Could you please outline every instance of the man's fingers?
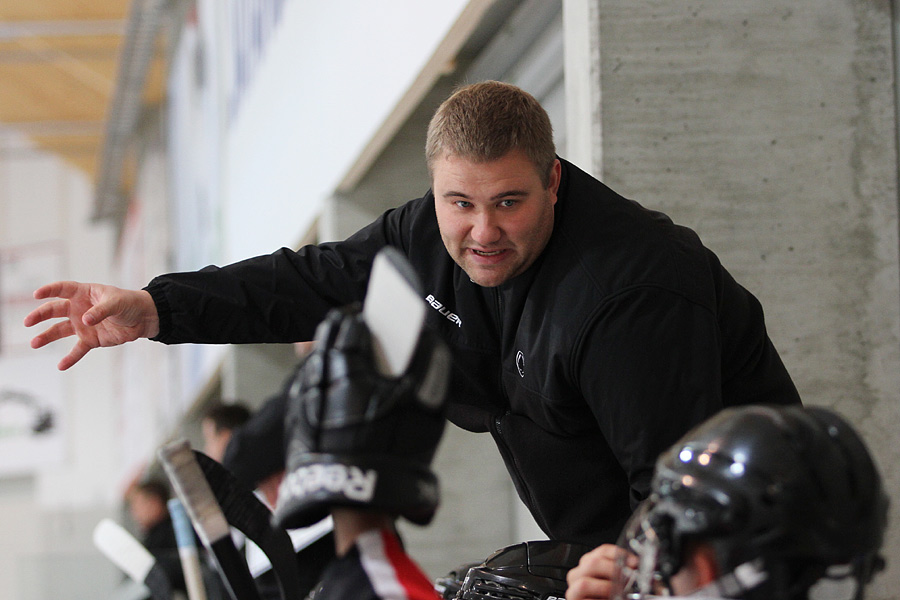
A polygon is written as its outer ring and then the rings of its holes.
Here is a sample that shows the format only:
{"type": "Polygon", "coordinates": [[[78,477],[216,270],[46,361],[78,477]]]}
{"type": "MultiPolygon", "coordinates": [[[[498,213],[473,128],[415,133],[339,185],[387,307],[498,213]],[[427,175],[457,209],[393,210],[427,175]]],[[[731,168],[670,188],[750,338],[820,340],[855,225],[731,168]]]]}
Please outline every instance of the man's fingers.
{"type": "Polygon", "coordinates": [[[577,567],[576,567],[569,572],[569,577],[596,577],[608,579],[612,577],[616,566],[615,561],[620,550],[614,545],[610,544],[603,544],[582,556],[577,567]]]}
{"type": "Polygon", "coordinates": [[[94,306],[85,312],[82,317],[82,323],[87,326],[92,326],[96,325],[111,315],[111,307],[109,303],[105,304],[99,304],[94,306]]]}
{"type": "Polygon", "coordinates": [[[73,335],[75,332],[73,325],[68,319],[53,325],[43,332],[35,336],[31,342],[31,347],[37,349],[57,340],[73,335]]]}
{"type": "Polygon", "coordinates": [[[24,324],[27,328],[39,323],[54,318],[68,317],[69,301],[64,299],[59,300],[50,301],[43,304],[36,308],[24,318],[24,324]]]}
{"type": "Polygon", "coordinates": [[[61,359],[57,366],[58,370],[62,371],[66,370],[75,364],[83,358],[91,348],[86,344],[80,341],[78,341],[68,355],[61,359]]]}
{"type": "Polygon", "coordinates": [[[74,281],[58,281],[41,286],[33,292],[34,299],[42,299],[54,297],[65,298],[69,298],[75,294],[81,284],[74,281]]]}
{"type": "Polygon", "coordinates": [[[569,583],[565,596],[566,600],[604,600],[610,597],[612,590],[611,581],[600,579],[583,577],[569,583]]]}
{"type": "Polygon", "coordinates": [[[567,574],[568,589],[566,595],[567,600],[595,600],[609,598],[612,586],[611,581],[616,569],[616,558],[620,551],[614,544],[604,544],[582,556],[577,567],[570,570],[567,574]]]}

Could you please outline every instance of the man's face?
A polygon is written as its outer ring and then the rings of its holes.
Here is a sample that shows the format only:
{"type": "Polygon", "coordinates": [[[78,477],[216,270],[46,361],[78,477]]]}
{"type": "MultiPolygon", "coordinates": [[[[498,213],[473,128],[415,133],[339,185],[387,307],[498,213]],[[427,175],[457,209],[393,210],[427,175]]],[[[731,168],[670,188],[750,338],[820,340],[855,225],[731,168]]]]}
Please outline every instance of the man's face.
{"type": "Polygon", "coordinates": [[[523,272],[536,260],[547,244],[553,229],[554,211],[560,179],[561,167],[558,160],[553,164],[549,185],[545,188],[534,164],[520,151],[514,150],[497,160],[481,163],[446,154],[436,160],[432,170],[437,220],[443,241],[449,254],[476,284],[486,287],[495,287],[523,272]]]}
{"type": "Polygon", "coordinates": [[[203,419],[201,423],[201,429],[203,440],[203,452],[218,462],[223,460],[227,445],[230,440],[232,432],[230,429],[217,430],[215,423],[209,419],[203,419]]]}
{"type": "Polygon", "coordinates": [[[166,513],[167,509],[157,496],[141,491],[135,491],[130,498],[128,507],[132,518],[142,532],[146,532],[156,524],[163,520],[166,513]]]}

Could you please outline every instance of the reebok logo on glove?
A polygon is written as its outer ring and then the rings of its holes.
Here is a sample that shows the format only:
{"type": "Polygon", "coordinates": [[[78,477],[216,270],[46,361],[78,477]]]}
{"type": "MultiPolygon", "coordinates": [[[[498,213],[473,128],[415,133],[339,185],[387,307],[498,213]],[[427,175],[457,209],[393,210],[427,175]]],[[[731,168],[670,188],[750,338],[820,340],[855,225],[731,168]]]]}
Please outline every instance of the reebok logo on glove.
{"type": "Polygon", "coordinates": [[[286,475],[281,487],[280,494],[295,498],[307,496],[323,490],[337,494],[341,494],[351,500],[362,502],[370,502],[373,496],[378,475],[376,471],[372,469],[365,471],[355,466],[347,466],[340,464],[312,464],[302,466],[286,475]]]}

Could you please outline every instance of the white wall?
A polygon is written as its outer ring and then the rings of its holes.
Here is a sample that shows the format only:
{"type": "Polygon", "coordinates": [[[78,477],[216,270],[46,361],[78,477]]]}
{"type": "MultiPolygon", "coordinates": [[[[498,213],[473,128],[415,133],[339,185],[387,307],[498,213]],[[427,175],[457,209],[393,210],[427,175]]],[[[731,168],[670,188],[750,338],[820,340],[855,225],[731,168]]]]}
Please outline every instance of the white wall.
{"type": "Polygon", "coordinates": [[[380,2],[343,0],[336,2],[295,2],[286,4],[284,14],[227,137],[227,156],[224,169],[226,197],[225,220],[225,261],[231,261],[273,251],[280,245],[292,246],[309,227],[322,204],[414,79],[467,3],[461,0],[422,2],[415,0],[380,2]]]}
{"type": "MultiPolygon", "coordinates": [[[[426,4],[412,0],[384,3],[351,0],[329,3],[287,2],[225,4],[214,0],[199,0],[195,21],[186,23],[172,61],[169,100],[169,138],[173,210],[172,218],[174,270],[196,269],[209,264],[224,264],[296,244],[310,229],[337,184],[408,89],[468,4],[462,0],[426,4]]],[[[213,375],[224,355],[220,347],[181,347],[180,397],[196,394],[213,375]]]]}
{"type": "MultiPolygon", "coordinates": [[[[117,442],[118,408],[110,375],[112,354],[104,351],[93,352],[74,369],[61,374],[54,366],[72,344],[67,340],[34,352],[26,345],[31,336],[44,327],[31,331],[21,326],[21,318],[35,305],[20,297],[13,306],[5,303],[0,309],[15,311],[16,319],[3,321],[8,329],[0,360],[0,373],[7,373],[1,384],[56,390],[57,396],[45,399],[54,407],[54,426],[49,435],[59,436],[60,448],[44,464],[16,473],[0,472],[0,598],[39,599],[50,586],[46,573],[51,564],[61,579],[68,579],[70,597],[87,597],[90,589],[101,590],[113,581],[111,565],[93,550],[88,524],[115,507],[119,495],[112,474],[117,471],[118,460],[112,450],[117,442]],[[93,574],[91,580],[77,575],[85,571],[93,574]]],[[[25,268],[17,277],[29,288],[57,279],[76,279],[86,281],[111,281],[110,258],[114,253],[114,237],[111,227],[90,225],[91,186],[85,175],[55,157],[35,150],[0,162],[0,251],[23,252],[25,268]],[[59,248],[60,261],[29,261],[28,256],[39,255],[46,247],[59,248]]],[[[29,459],[27,453],[16,458],[29,459]]]]}

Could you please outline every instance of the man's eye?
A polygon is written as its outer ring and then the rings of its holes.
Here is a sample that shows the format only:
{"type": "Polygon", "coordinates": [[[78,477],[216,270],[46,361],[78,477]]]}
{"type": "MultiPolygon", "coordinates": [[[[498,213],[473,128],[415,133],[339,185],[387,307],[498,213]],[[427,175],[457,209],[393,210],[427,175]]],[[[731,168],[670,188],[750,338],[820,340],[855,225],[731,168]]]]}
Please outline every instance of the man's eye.
{"type": "Polygon", "coordinates": [[[471,206],[471,203],[467,201],[463,200],[459,200],[455,201],[455,203],[458,207],[463,208],[467,208],[471,206]]]}
{"type": "Polygon", "coordinates": [[[516,200],[510,199],[505,199],[500,202],[500,206],[505,207],[511,207],[515,205],[516,204],[516,200]]]}

